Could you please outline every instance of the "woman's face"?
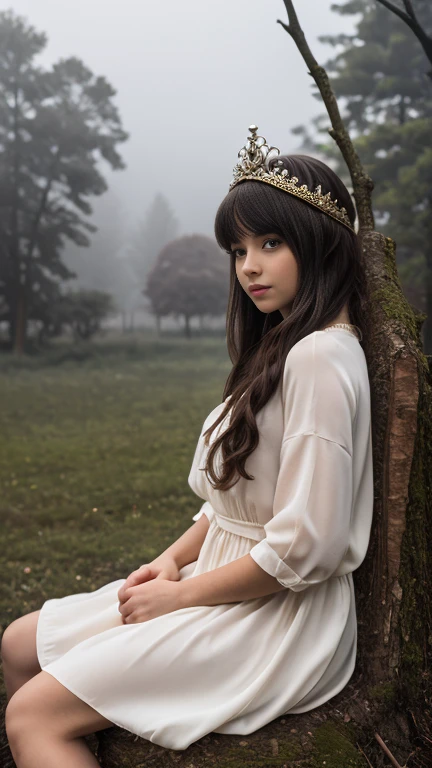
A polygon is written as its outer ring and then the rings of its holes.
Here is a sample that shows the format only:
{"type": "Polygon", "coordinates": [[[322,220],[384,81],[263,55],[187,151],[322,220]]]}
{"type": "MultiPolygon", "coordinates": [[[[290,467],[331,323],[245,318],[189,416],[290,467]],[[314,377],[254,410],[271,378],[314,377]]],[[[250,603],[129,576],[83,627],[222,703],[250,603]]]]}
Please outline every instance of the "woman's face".
{"type": "Polygon", "coordinates": [[[241,241],[230,244],[235,257],[235,265],[237,277],[242,287],[250,298],[262,312],[267,313],[279,310],[284,319],[289,315],[293,301],[298,289],[298,272],[297,263],[293,253],[287,244],[276,233],[269,233],[265,235],[248,235],[243,237],[241,241]],[[262,293],[249,292],[255,283],[270,287],[262,293]]]}

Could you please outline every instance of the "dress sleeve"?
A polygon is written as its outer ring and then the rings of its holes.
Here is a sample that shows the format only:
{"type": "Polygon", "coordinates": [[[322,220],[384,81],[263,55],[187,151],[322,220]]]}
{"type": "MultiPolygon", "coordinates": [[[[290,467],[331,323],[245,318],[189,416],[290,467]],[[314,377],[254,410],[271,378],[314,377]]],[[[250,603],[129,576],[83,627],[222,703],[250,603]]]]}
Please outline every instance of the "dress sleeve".
{"type": "Polygon", "coordinates": [[[192,517],[192,520],[196,521],[201,518],[201,517],[204,513],[208,518],[210,523],[214,516],[214,510],[211,504],[207,501],[202,505],[202,506],[200,510],[192,517]]]}
{"type": "Polygon", "coordinates": [[[273,503],[273,516],[265,525],[265,537],[249,551],[256,563],[274,577],[284,586],[294,591],[301,591],[330,577],[339,566],[349,546],[350,521],[353,501],[352,430],[356,409],[356,396],[346,363],[333,340],[316,339],[315,333],[294,346],[286,358],[282,386],[284,428],[280,456],[280,463],[273,503]]]}

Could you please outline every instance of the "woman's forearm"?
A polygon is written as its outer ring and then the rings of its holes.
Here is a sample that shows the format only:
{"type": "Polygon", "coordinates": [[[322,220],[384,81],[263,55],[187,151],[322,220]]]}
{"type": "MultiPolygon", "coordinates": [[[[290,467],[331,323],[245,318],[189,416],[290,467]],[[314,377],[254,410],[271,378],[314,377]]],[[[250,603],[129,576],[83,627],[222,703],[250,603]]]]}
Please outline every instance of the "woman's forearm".
{"type": "Polygon", "coordinates": [[[200,605],[215,605],[223,603],[236,602],[258,597],[266,596],[287,589],[278,580],[260,567],[249,553],[229,563],[191,578],[178,582],[179,594],[179,600],[181,607],[186,607],[200,605]]]}
{"type": "Polygon", "coordinates": [[[160,557],[167,555],[173,558],[179,569],[192,562],[197,560],[203,543],[210,524],[209,520],[205,514],[203,514],[195,523],[159,556],[160,557]]]}

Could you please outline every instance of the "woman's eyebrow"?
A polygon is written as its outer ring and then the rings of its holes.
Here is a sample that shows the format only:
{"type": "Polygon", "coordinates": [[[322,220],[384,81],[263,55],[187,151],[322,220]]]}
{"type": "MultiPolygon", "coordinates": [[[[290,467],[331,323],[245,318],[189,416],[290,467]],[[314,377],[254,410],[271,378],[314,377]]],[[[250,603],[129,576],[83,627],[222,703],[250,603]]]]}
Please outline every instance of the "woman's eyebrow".
{"type": "MultiPolygon", "coordinates": [[[[251,235],[252,238],[257,240],[260,239],[267,237],[275,237],[280,238],[280,235],[275,232],[271,231],[267,232],[261,234],[251,235]]],[[[238,241],[232,241],[231,246],[231,248],[235,246],[240,246],[244,243],[243,242],[240,238],[238,241]]]]}

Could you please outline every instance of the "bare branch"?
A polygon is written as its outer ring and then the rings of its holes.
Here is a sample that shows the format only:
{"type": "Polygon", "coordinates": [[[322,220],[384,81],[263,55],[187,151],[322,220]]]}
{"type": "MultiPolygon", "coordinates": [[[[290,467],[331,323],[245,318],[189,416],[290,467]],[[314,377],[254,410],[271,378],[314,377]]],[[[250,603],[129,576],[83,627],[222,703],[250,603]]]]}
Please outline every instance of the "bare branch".
{"type": "Polygon", "coordinates": [[[376,1],[391,11],[396,15],[400,17],[403,21],[409,25],[411,21],[410,16],[392,2],[389,0],[378,0],[376,1]]]}
{"type": "Polygon", "coordinates": [[[292,0],[283,0],[288,15],[289,25],[284,24],[281,20],[277,20],[292,37],[309,70],[309,74],[313,77],[320,92],[331,122],[332,128],[328,130],[330,135],[335,140],[343,156],[351,176],[354,197],[356,202],[360,231],[374,230],[374,219],[372,210],[371,195],[373,188],[373,181],[364,170],[347,130],[341,117],[335,95],[332,89],[325,69],[318,64],[311,51],[299,23],[292,0]]]}
{"type": "MultiPolygon", "coordinates": [[[[429,61],[432,63],[432,38],[425,31],[420,24],[416,16],[411,0],[403,0],[407,13],[406,13],[389,0],[377,0],[377,2],[388,9],[404,21],[414,33],[422,46],[425,53],[429,61]]],[[[427,73],[432,80],[432,70],[427,73]]]]}
{"type": "Polygon", "coordinates": [[[407,12],[411,17],[411,18],[416,19],[416,17],[414,9],[411,0],[403,0],[405,8],[406,8],[407,12]]]}
{"type": "Polygon", "coordinates": [[[395,768],[403,768],[391,752],[379,734],[375,731],[375,737],[379,744],[382,749],[387,756],[394,767],[395,768]]]}

